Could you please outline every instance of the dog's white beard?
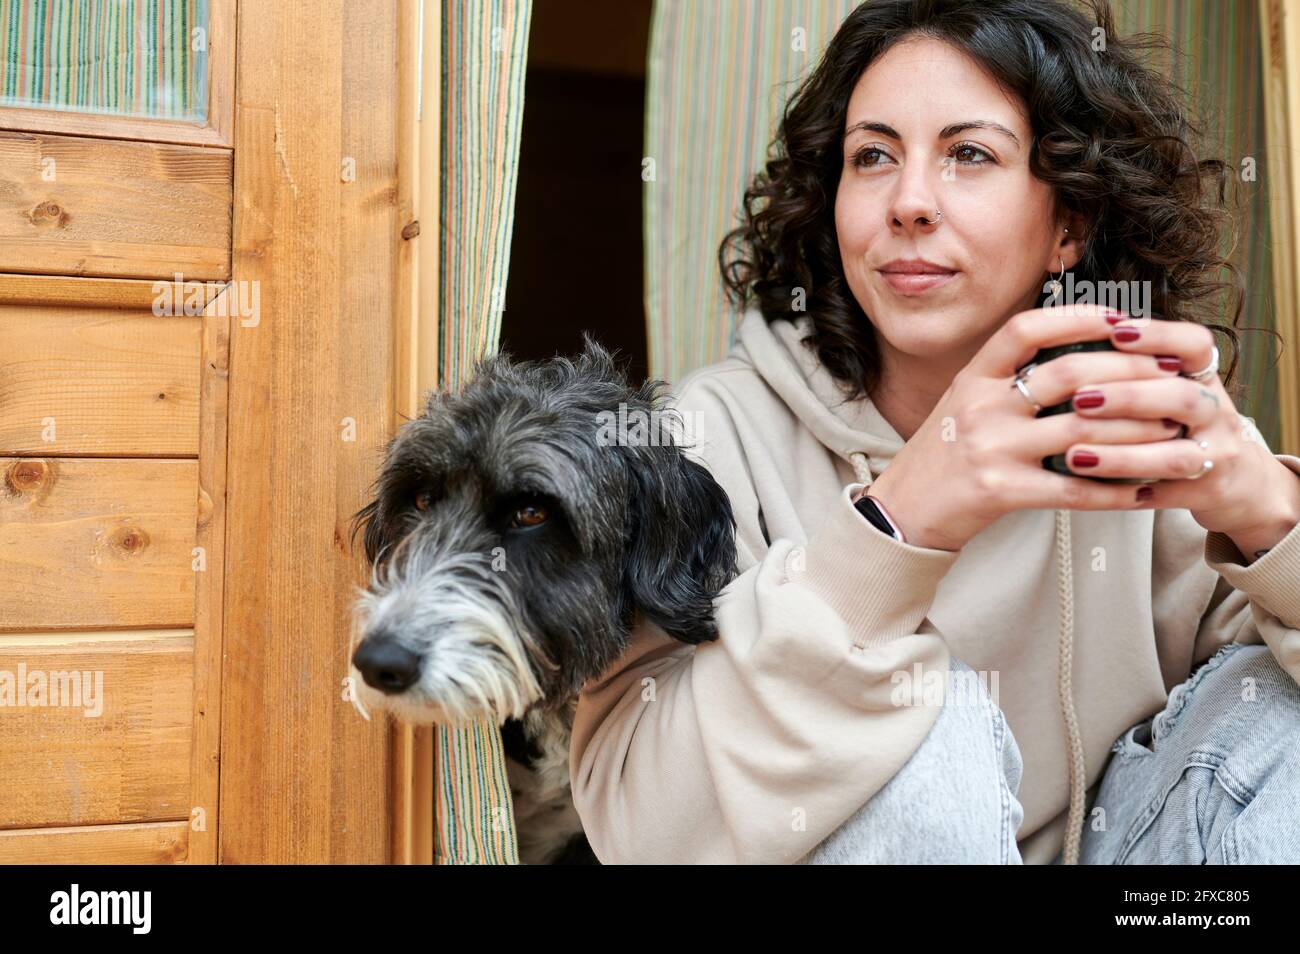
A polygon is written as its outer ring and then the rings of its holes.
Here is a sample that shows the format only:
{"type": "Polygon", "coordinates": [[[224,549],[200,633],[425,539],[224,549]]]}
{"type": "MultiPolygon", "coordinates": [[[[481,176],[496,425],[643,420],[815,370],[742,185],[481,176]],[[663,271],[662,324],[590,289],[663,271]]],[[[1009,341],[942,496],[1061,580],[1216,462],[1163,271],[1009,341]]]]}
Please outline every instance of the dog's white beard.
{"type": "Polygon", "coordinates": [[[489,560],[476,554],[459,554],[437,560],[434,570],[418,574],[419,560],[414,560],[387,581],[374,580],[371,591],[362,594],[357,606],[364,632],[389,632],[422,658],[419,681],[401,694],[387,695],[365,684],[354,668],[352,673],[362,705],[388,710],[404,722],[451,724],[491,717],[498,723],[506,718],[521,718],[527,709],[542,698],[542,691],[529,663],[529,648],[521,637],[522,622],[507,586],[494,578],[489,560]]]}

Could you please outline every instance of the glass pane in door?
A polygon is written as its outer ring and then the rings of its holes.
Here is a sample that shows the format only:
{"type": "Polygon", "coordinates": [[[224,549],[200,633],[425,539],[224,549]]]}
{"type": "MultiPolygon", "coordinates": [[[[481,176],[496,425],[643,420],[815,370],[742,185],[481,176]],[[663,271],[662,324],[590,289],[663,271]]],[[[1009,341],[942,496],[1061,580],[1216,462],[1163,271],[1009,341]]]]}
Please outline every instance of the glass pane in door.
{"type": "Polygon", "coordinates": [[[0,105],[166,119],[202,123],[206,120],[208,95],[208,17],[210,0],[0,0],[0,105]]]}

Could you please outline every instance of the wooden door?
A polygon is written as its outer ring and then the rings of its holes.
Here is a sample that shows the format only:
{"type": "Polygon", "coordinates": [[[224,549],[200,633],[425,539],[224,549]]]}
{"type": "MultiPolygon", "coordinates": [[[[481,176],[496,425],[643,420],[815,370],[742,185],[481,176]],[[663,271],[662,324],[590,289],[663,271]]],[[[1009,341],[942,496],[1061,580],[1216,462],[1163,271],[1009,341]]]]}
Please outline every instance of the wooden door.
{"type": "Polygon", "coordinates": [[[138,3],[6,5],[0,19],[0,195],[0,861],[214,861],[218,765],[219,613],[229,315],[222,310],[231,269],[234,0],[175,0],[151,8],[138,3]],[[131,18],[151,9],[169,18],[156,32],[131,18]]]}
{"type": "Polygon", "coordinates": [[[427,859],[430,807],[427,739],[361,718],[345,698],[352,602],[366,571],[346,535],[422,364],[413,332],[415,245],[413,177],[418,0],[55,0],[0,6],[0,862],[383,862],[427,859]],[[59,64],[93,64],[86,76],[59,64]]]}

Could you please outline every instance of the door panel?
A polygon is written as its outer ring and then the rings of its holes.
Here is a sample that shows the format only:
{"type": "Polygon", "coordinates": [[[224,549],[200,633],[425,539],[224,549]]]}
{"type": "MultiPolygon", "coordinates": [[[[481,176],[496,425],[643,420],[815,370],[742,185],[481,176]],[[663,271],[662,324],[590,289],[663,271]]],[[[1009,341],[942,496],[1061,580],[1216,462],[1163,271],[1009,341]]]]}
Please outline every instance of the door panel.
{"type": "Polygon", "coordinates": [[[186,860],[186,838],[189,826],[185,821],[160,823],[115,825],[95,827],[69,827],[17,832],[0,830],[0,864],[168,864],[186,860]]]}
{"type": "MultiPolygon", "coordinates": [[[[190,810],[189,777],[193,632],[162,631],[150,633],[61,633],[12,636],[0,641],[0,670],[26,682],[26,700],[6,699],[5,742],[0,748],[0,829],[189,819],[190,810]],[[33,673],[45,674],[38,684],[30,678],[33,673]]],[[[15,688],[0,676],[0,695],[15,688]]]]}
{"type": "Polygon", "coordinates": [[[0,133],[0,271],[63,275],[169,278],[180,272],[188,279],[209,280],[229,278],[232,165],[230,152],[199,147],[117,141],[10,131],[0,133]]]}
{"type": "Polygon", "coordinates": [[[219,751],[222,561],[224,538],[226,383],[230,324],[218,286],[202,286],[203,315],[154,316],[154,282],[0,275],[0,863],[54,861],[166,863],[215,860],[219,751]],[[76,695],[87,686],[102,686],[100,695],[76,695]]]}
{"type": "Polygon", "coordinates": [[[13,455],[163,456],[192,457],[198,454],[201,319],[196,317],[156,317],[144,309],[65,308],[0,305],[0,321],[5,347],[0,352],[0,448],[13,455]]]}
{"type": "Polygon", "coordinates": [[[193,626],[194,617],[194,554],[198,490],[196,462],[191,460],[0,458],[4,492],[0,496],[0,631],[94,627],[193,626]]]}

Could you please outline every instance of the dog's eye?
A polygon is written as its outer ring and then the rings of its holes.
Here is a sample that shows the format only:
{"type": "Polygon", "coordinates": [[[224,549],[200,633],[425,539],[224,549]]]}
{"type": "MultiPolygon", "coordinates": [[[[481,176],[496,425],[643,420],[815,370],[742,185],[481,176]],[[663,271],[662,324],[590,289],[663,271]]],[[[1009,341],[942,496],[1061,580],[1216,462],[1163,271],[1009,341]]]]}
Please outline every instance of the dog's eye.
{"type": "Polygon", "coordinates": [[[433,497],[429,491],[417,491],[413,498],[413,502],[416,509],[423,512],[428,510],[432,504],[433,497]]]}
{"type": "Polygon", "coordinates": [[[536,526],[543,523],[548,519],[549,513],[547,507],[540,502],[530,502],[522,503],[514,512],[509,525],[513,529],[521,529],[536,526]]]}

